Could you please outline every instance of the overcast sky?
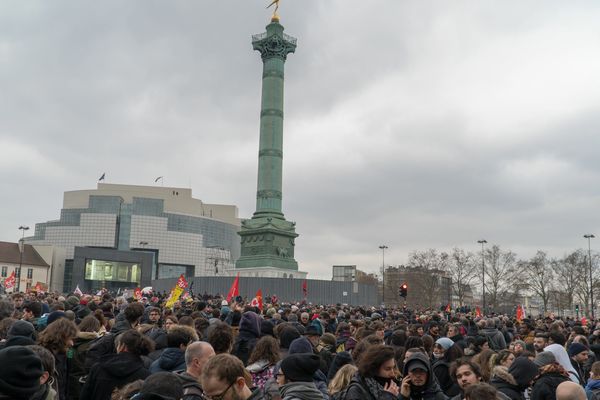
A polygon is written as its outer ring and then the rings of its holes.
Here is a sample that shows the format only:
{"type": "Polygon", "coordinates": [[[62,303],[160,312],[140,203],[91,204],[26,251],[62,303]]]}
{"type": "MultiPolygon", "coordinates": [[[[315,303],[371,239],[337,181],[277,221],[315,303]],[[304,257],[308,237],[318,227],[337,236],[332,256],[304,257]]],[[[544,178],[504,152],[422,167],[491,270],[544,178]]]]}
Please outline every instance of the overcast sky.
{"type": "MultiPolygon", "coordinates": [[[[297,224],[296,259],[310,277],[330,278],[332,264],[352,264],[371,272],[381,265],[380,244],[387,244],[386,264],[404,264],[410,251],[430,248],[478,250],[477,239],[484,238],[525,258],[542,249],[554,257],[587,245],[583,233],[600,233],[600,1],[435,1],[281,0],[280,16],[287,33],[299,38],[296,53],[288,56],[286,67],[284,142],[284,213],[297,224]]],[[[270,18],[266,0],[197,1],[47,1],[0,1],[0,240],[17,241],[19,225],[58,219],[64,190],[92,189],[104,171],[108,183],[151,185],[157,176],[164,176],[164,186],[190,187],[205,202],[238,205],[241,217],[250,217],[255,206],[261,75],[261,54],[252,50],[250,34],[261,33],[270,18]]],[[[600,238],[591,244],[600,250],[600,238]]]]}

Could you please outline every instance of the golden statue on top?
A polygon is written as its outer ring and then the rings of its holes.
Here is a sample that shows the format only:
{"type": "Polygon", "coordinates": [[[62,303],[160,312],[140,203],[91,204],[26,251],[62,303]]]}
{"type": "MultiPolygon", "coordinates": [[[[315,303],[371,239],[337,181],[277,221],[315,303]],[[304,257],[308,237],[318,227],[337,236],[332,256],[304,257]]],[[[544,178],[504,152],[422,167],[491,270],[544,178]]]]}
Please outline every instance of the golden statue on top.
{"type": "Polygon", "coordinates": [[[279,4],[280,0],[274,0],[265,8],[269,8],[275,5],[275,6],[271,20],[274,21],[279,21],[279,16],[277,13],[277,12],[279,8],[279,4]]]}

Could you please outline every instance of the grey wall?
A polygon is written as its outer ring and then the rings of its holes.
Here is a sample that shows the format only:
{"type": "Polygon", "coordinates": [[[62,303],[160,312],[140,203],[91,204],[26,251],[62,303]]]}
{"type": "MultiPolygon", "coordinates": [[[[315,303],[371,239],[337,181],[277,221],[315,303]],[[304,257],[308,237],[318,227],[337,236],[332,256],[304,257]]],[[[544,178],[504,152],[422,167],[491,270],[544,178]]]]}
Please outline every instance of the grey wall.
{"type": "MultiPolygon", "coordinates": [[[[346,282],[337,282],[321,280],[307,280],[308,293],[307,301],[317,304],[334,304],[338,303],[356,305],[377,305],[377,286],[346,282]]],[[[302,279],[240,277],[239,289],[241,296],[251,300],[259,289],[262,289],[263,298],[275,294],[282,302],[295,302],[303,300],[302,279]]],[[[226,295],[234,281],[234,277],[192,277],[189,282],[194,282],[193,287],[194,294],[202,294],[206,292],[210,294],[221,294],[226,295]]],[[[160,279],[151,281],[154,290],[169,292],[176,283],[177,279],[160,279]]]]}

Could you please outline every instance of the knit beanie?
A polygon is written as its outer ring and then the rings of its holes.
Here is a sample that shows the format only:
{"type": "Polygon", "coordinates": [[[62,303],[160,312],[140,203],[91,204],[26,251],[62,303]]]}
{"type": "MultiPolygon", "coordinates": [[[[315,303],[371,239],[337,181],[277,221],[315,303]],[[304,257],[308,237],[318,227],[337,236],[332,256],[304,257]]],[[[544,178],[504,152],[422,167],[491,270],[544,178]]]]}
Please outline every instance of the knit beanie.
{"type": "Polygon", "coordinates": [[[510,366],[508,370],[509,374],[513,376],[520,390],[524,390],[528,387],[530,382],[538,375],[539,371],[538,366],[531,361],[526,357],[517,357],[510,366]]]}
{"type": "Polygon", "coordinates": [[[300,337],[292,341],[289,348],[289,354],[300,353],[312,353],[313,351],[313,347],[311,343],[308,339],[304,337],[300,337]]]}
{"type": "Polygon", "coordinates": [[[281,363],[281,369],[287,380],[294,382],[312,382],[314,373],[318,370],[320,363],[319,355],[303,353],[299,353],[297,354],[292,354],[285,358],[281,363]]]}
{"type": "Polygon", "coordinates": [[[40,384],[39,380],[44,371],[43,370],[41,359],[30,349],[22,346],[13,346],[0,350],[0,395],[7,395],[14,399],[29,399],[34,393],[38,391],[40,384]]]}
{"type": "Polygon", "coordinates": [[[553,353],[549,351],[545,351],[538,353],[538,354],[535,358],[534,363],[540,368],[546,365],[548,365],[556,362],[556,359],[553,353]]]}
{"type": "Polygon", "coordinates": [[[444,350],[445,351],[447,351],[454,343],[452,340],[446,337],[442,337],[442,338],[437,339],[435,343],[436,344],[440,345],[444,350]]]}
{"type": "Polygon", "coordinates": [[[282,330],[279,335],[280,347],[287,349],[289,349],[291,342],[300,337],[300,333],[295,328],[291,327],[287,327],[283,329],[282,330]]]}
{"type": "Polygon", "coordinates": [[[573,343],[569,346],[568,351],[568,353],[569,357],[573,357],[583,352],[588,350],[586,346],[580,343],[573,343]]]}
{"type": "Polygon", "coordinates": [[[8,339],[17,336],[27,337],[33,339],[35,331],[34,327],[29,321],[19,320],[14,322],[8,331],[7,336],[8,339]]]}
{"type": "Polygon", "coordinates": [[[48,315],[47,322],[48,325],[61,318],[65,318],[66,316],[64,312],[60,311],[54,311],[48,315]]]}

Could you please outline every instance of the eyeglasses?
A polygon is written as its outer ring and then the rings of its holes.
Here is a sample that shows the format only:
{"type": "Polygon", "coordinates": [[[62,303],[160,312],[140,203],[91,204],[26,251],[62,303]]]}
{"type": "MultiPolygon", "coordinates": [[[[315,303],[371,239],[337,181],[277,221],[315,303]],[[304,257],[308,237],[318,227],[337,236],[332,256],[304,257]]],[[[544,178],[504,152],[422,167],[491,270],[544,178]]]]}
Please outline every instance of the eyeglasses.
{"type": "Polygon", "coordinates": [[[223,400],[226,394],[233,385],[234,385],[235,381],[234,381],[220,394],[212,396],[204,394],[205,399],[210,400],[223,400]]]}

